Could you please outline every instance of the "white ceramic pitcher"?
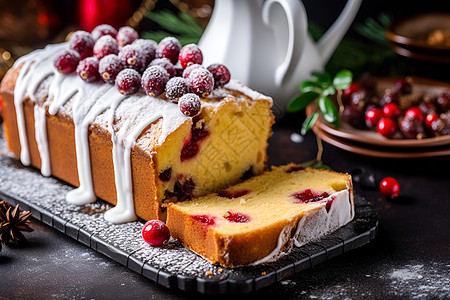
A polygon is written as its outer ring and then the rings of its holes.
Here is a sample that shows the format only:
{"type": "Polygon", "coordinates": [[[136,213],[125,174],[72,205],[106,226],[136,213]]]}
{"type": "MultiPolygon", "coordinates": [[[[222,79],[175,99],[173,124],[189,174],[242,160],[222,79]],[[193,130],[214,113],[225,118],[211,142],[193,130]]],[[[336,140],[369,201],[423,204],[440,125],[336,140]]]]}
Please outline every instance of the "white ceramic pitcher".
{"type": "MultiPolygon", "coordinates": [[[[199,42],[204,58],[204,66],[213,63],[224,63],[230,70],[232,78],[237,79],[254,89],[273,97],[278,109],[284,110],[288,102],[298,91],[298,85],[304,80],[310,77],[311,71],[322,71],[325,65],[353,21],[361,4],[361,0],[349,0],[341,14],[330,28],[316,44],[308,34],[308,26],[307,17],[303,3],[299,0],[216,0],[213,13],[205,31],[199,42]]],[[[323,0],[325,8],[327,2],[323,0]]]]}

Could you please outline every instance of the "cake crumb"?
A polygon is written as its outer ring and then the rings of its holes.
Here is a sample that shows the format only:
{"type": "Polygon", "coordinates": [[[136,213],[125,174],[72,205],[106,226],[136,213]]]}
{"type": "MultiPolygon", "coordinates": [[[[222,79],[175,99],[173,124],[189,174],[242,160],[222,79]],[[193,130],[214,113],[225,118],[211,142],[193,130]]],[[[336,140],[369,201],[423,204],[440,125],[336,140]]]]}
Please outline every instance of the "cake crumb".
{"type": "Polygon", "coordinates": [[[206,276],[210,276],[213,275],[213,272],[209,270],[209,271],[206,272],[206,276]]]}

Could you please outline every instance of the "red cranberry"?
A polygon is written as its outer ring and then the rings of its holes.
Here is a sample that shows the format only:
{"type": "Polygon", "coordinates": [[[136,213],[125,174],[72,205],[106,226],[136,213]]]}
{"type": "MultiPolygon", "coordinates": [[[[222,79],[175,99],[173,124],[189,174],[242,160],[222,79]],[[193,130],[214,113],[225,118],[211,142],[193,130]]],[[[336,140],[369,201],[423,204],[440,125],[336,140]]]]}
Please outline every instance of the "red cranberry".
{"type": "Polygon", "coordinates": [[[182,77],[186,79],[189,77],[191,71],[199,67],[203,67],[201,65],[197,64],[193,64],[189,66],[183,70],[182,77]]]}
{"type": "Polygon", "coordinates": [[[377,125],[379,121],[383,115],[382,110],[379,108],[370,108],[372,109],[368,109],[365,114],[365,122],[367,126],[369,128],[377,126],[377,125]]]}
{"type": "Polygon", "coordinates": [[[224,85],[228,83],[229,82],[231,77],[230,72],[227,67],[221,64],[213,64],[206,68],[210,71],[214,78],[215,87],[219,87],[224,85]]]}
{"type": "Polygon", "coordinates": [[[395,119],[396,118],[400,116],[401,112],[400,108],[396,103],[390,102],[392,103],[388,103],[382,108],[383,114],[386,117],[395,119]]]}
{"type": "Polygon", "coordinates": [[[110,83],[115,83],[115,80],[120,71],[122,71],[124,67],[121,60],[117,55],[113,54],[109,54],[101,59],[99,62],[99,73],[101,77],[105,82],[110,83]]]}
{"type": "Polygon", "coordinates": [[[140,73],[144,71],[146,66],[146,58],[145,54],[141,50],[139,46],[135,45],[127,45],[123,47],[122,47],[118,54],[118,56],[121,60],[125,68],[131,68],[136,70],[140,73]]]}
{"type": "Polygon", "coordinates": [[[158,176],[161,181],[166,182],[170,181],[172,172],[172,168],[169,168],[165,170],[158,175],[160,176],[158,176]]]}
{"type": "Polygon", "coordinates": [[[78,64],[77,68],[77,72],[80,77],[84,80],[88,82],[92,82],[98,79],[99,77],[99,64],[98,60],[94,55],[93,57],[89,57],[83,60],[78,64]]]}
{"type": "Polygon", "coordinates": [[[155,66],[151,66],[144,71],[142,78],[142,83],[141,81],[142,86],[147,94],[151,96],[158,96],[163,93],[166,85],[169,79],[169,75],[167,71],[162,67],[158,65],[155,66]]]}
{"type": "Polygon", "coordinates": [[[93,49],[93,54],[100,60],[107,55],[112,54],[118,54],[119,52],[119,47],[116,40],[112,37],[110,35],[107,35],[100,37],[96,42],[93,49]]]}
{"type": "Polygon", "coordinates": [[[174,186],[173,191],[166,190],[165,193],[166,201],[174,203],[192,199],[193,195],[193,192],[195,188],[195,184],[193,180],[190,178],[181,183],[179,180],[176,181],[174,186]]]}
{"type": "Polygon", "coordinates": [[[181,45],[179,41],[175,38],[173,37],[167,37],[160,41],[160,42],[156,48],[156,58],[161,58],[165,57],[169,59],[174,65],[177,63],[180,50],[181,50],[181,45]]]}
{"type": "Polygon", "coordinates": [[[168,73],[170,77],[171,78],[175,76],[176,75],[176,71],[173,64],[171,62],[168,58],[158,58],[151,61],[150,66],[158,65],[163,67],[168,73]]]}
{"type": "Polygon", "coordinates": [[[433,127],[432,126],[433,122],[434,122],[439,119],[439,115],[435,112],[433,110],[433,112],[428,113],[425,119],[425,123],[428,128],[433,131],[433,127]]]}
{"type": "Polygon", "coordinates": [[[201,102],[199,96],[196,95],[192,93],[188,93],[179,98],[178,105],[181,112],[185,115],[191,117],[198,115],[201,109],[201,102]]]}
{"type": "Polygon", "coordinates": [[[310,188],[299,192],[295,192],[295,193],[291,195],[299,200],[295,202],[297,203],[303,203],[316,202],[326,198],[330,196],[327,192],[320,193],[313,193],[310,188]]]}
{"type": "Polygon", "coordinates": [[[387,104],[390,103],[398,103],[399,96],[397,90],[393,90],[389,89],[385,91],[381,99],[380,100],[380,106],[383,107],[387,104]]]}
{"type": "Polygon", "coordinates": [[[141,81],[141,77],[140,75],[136,70],[132,69],[123,69],[117,76],[115,82],[115,84],[119,90],[120,93],[127,95],[133,94],[137,92],[140,86],[141,81]]]}
{"type": "Polygon", "coordinates": [[[343,111],[342,118],[345,121],[351,125],[356,128],[364,128],[365,124],[365,116],[363,112],[359,110],[358,110],[352,106],[345,106],[343,111]]]}
{"type": "Polygon", "coordinates": [[[194,93],[201,96],[205,97],[209,95],[212,91],[214,87],[214,78],[212,74],[206,68],[200,67],[191,71],[187,80],[190,90],[194,93]]]}
{"type": "Polygon", "coordinates": [[[414,107],[411,107],[405,112],[404,117],[409,116],[416,119],[421,120],[419,121],[424,122],[425,117],[424,114],[420,108],[416,106],[412,106],[414,107]]]}
{"type": "Polygon", "coordinates": [[[450,110],[450,90],[445,90],[437,99],[437,103],[440,108],[442,112],[448,112],[446,111],[450,110]]]}
{"type": "Polygon", "coordinates": [[[117,30],[115,28],[110,25],[106,24],[96,26],[92,31],[91,34],[94,40],[96,41],[101,37],[105,35],[109,35],[113,37],[114,38],[116,38],[117,34],[117,30]]]}
{"type": "Polygon", "coordinates": [[[169,241],[170,237],[170,233],[168,228],[165,223],[159,220],[151,220],[146,222],[142,230],[142,236],[145,241],[152,246],[160,246],[165,244],[169,241]]]}
{"type": "Polygon", "coordinates": [[[203,57],[202,52],[199,47],[195,44],[190,44],[186,45],[180,50],[178,59],[182,67],[185,68],[193,64],[197,64],[201,65],[203,61],[203,57]]]}
{"type": "Polygon", "coordinates": [[[250,190],[242,189],[244,190],[234,190],[236,191],[223,190],[219,192],[218,191],[218,196],[223,197],[230,199],[238,198],[248,194],[249,192],[250,194],[250,190]]]}
{"type": "Polygon", "coordinates": [[[128,26],[125,26],[120,28],[117,34],[116,39],[119,46],[123,47],[132,43],[137,39],[139,38],[139,36],[135,29],[132,28],[128,26]]]}
{"type": "Polygon", "coordinates": [[[139,47],[139,48],[144,54],[146,58],[146,65],[148,65],[155,57],[155,53],[157,44],[155,41],[146,39],[137,39],[131,44],[139,47]]]}
{"type": "Polygon", "coordinates": [[[305,169],[305,167],[301,165],[293,165],[291,166],[287,169],[285,171],[286,173],[290,173],[300,171],[305,169]]]}
{"type": "Polygon", "coordinates": [[[196,221],[202,224],[202,225],[206,225],[211,226],[215,225],[215,218],[214,216],[206,215],[192,215],[191,217],[196,221]]]}
{"type": "Polygon", "coordinates": [[[395,178],[391,177],[385,177],[380,181],[379,188],[380,192],[386,197],[389,198],[394,199],[398,197],[400,191],[400,187],[398,182],[395,178]]]}
{"type": "Polygon", "coordinates": [[[377,132],[381,134],[383,136],[387,138],[389,138],[393,137],[397,130],[397,127],[396,122],[389,118],[384,117],[382,118],[381,118],[377,125],[377,132]]]}
{"type": "Polygon", "coordinates": [[[238,223],[248,223],[250,220],[251,222],[251,217],[245,214],[241,213],[228,211],[225,215],[224,218],[228,220],[229,222],[238,223]]]}
{"type": "Polygon", "coordinates": [[[360,87],[358,83],[352,82],[349,87],[343,91],[343,94],[344,102],[348,103],[350,101],[351,97],[352,94],[360,90],[360,87]]]}
{"type": "Polygon", "coordinates": [[[76,51],[80,54],[81,59],[92,56],[93,50],[93,49],[95,42],[91,35],[88,32],[79,30],[75,32],[70,36],[69,41],[69,48],[76,51]]]}
{"type": "Polygon", "coordinates": [[[69,74],[75,71],[81,59],[81,58],[78,52],[73,50],[68,49],[70,50],[66,50],[58,55],[55,60],[54,63],[55,68],[61,73],[65,74],[69,74]]]}
{"type": "Polygon", "coordinates": [[[411,116],[412,115],[406,115],[400,122],[400,130],[405,137],[408,138],[420,138],[424,137],[425,133],[423,122],[416,118],[411,116]]]}
{"type": "Polygon", "coordinates": [[[182,149],[180,156],[180,161],[184,161],[192,158],[196,156],[198,152],[199,148],[199,142],[204,139],[209,135],[209,131],[202,127],[203,128],[199,128],[193,127],[196,125],[193,125],[193,126],[190,139],[186,141],[182,149]]]}
{"type": "Polygon", "coordinates": [[[395,82],[395,88],[401,92],[403,94],[411,94],[412,90],[412,85],[404,78],[400,78],[402,79],[397,79],[395,82]]]}
{"type": "Polygon", "coordinates": [[[166,97],[169,99],[174,100],[180,97],[189,92],[189,88],[185,79],[181,77],[172,77],[167,83],[165,89],[166,93],[166,97]]]}

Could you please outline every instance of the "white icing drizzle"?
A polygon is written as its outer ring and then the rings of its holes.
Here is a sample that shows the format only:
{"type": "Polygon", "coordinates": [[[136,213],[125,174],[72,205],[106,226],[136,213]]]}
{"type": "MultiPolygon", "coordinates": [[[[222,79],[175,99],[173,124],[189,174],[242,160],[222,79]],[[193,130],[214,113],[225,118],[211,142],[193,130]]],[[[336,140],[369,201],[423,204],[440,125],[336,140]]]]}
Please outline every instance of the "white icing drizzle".
{"type": "MultiPolygon", "coordinates": [[[[113,158],[114,172],[117,196],[117,203],[115,207],[105,213],[105,219],[114,223],[121,223],[136,220],[133,197],[131,159],[131,152],[142,131],[158,119],[163,118],[162,131],[158,143],[163,143],[167,137],[171,133],[184,123],[189,118],[180,113],[176,104],[140,93],[132,96],[125,96],[119,93],[115,87],[104,83],[86,83],[75,74],[64,75],[57,72],[54,68],[52,62],[58,51],[66,48],[67,44],[49,45],[43,50],[35,51],[17,61],[15,67],[23,64],[16,82],[14,96],[21,149],[20,159],[24,165],[30,165],[30,160],[23,108],[23,101],[27,96],[36,103],[35,94],[40,84],[48,77],[52,76],[48,91],[49,115],[56,115],[64,105],[72,103],[72,117],[75,127],[75,137],[77,164],[80,186],[67,194],[67,200],[72,203],[79,204],[93,203],[96,199],[93,187],[89,145],[89,126],[96,121],[107,125],[113,144],[113,158]],[[105,123],[105,114],[107,118],[105,123]]],[[[45,106],[36,104],[34,109],[35,119],[36,140],[41,158],[41,173],[47,177],[51,174],[48,146],[45,111],[45,106]]]]}
{"type": "Polygon", "coordinates": [[[252,263],[251,265],[257,265],[269,262],[272,262],[287,254],[292,250],[293,246],[299,247],[311,241],[315,240],[328,233],[329,233],[346,224],[352,220],[354,216],[353,201],[353,194],[346,190],[342,190],[331,195],[325,199],[322,200],[325,204],[332,196],[334,199],[328,212],[325,207],[308,213],[299,220],[298,223],[291,226],[286,226],[282,231],[279,236],[276,248],[269,254],[265,257],[252,263]],[[291,237],[291,231],[294,226],[297,226],[295,234],[291,237]]]}

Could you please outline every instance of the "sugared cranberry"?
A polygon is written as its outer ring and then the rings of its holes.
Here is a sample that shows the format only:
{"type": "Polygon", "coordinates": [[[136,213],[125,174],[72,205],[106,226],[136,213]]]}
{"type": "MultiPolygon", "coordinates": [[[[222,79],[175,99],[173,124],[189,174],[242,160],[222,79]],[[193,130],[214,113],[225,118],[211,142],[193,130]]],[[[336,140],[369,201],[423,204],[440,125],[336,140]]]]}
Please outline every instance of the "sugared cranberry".
{"type": "Polygon", "coordinates": [[[385,177],[380,181],[379,188],[380,192],[386,197],[393,199],[397,198],[399,194],[400,190],[400,186],[398,182],[395,178],[391,177],[385,177]]]}
{"type": "Polygon", "coordinates": [[[196,95],[192,93],[188,93],[179,98],[178,105],[181,112],[185,115],[191,117],[197,116],[199,113],[201,109],[201,102],[199,96],[196,95]]]}
{"type": "Polygon", "coordinates": [[[191,71],[187,80],[190,90],[194,93],[201,96],[205,97],[209,95],[214,87],[214,79],[212,74],[206,68],[200,67],[191,71]]]}
{"type": "Polygon", "coordinates": [[[169,59],[174,65],[177,63],[180,50],[181,50],[181,45],[179,41],[174,37],[167,37],[163,39],[162,39],[158,45],[156,49],[156,58],[163,58],[165,57],[169,59]]]}
{"type": "Polygon", "coordinates": [[[158,58],[151,61],[150,66],[153,66],[158,65],[163,67],[168,73],[170,77],[171,78],[175,76],[176,75],[176,71],[173,64],[171,62],[168,58],[158,58]]]}
{"type": "Polygon", "coordinates": [[[138,46],[141,51],[142,51],[146,58],[146,65],[148,65],[155,57],[155,53],[157,45],[155,41],[147,39],[137,39],[131,44],[138,46]]]}
{"type": "Polygon", "coordinates": [[[162,67],[158,65],[154,66],[151,66],[144,71],[142,78],[142,86],[147,94],[151,96],[158,96],[163,93],[166,85],[169,79],[169,75],[167,71],[162,67]]]}
{"type": "Polygon", "coordinates": [[[112,54],[118,54],[119,50],[119,47],[116,40],[111,36],[110,35],[107,35],[100,37],[96,42],[93,49],[93,54],[100,60],[107,55],[112,54]]]}
{"type": "Polygon", "coordinates": [[[165,88],[166,96],[169,99],[174,100],[180,97],[189,92],[189,88],[185,79],[181,77],[172,77],[167,83],[165,88]]]}
{"type": "Polygon", "coordinates": [[[81,58],[78,52],[74,50],[69,50],[64,51],[57,56],[54,62],[54,65],[57,70],[61,73],[65,74],[69,74],[75,71],[81,59],[81,58]]]}
{"type": "Polygon", "coordinates": [[[416,118],[411,115],[405,115],[405,117],[399,122],[400,130],[405,137],[408,138],[415,138],[419,139],[425,136],[425,131],[424,127],[423,122],[416,118]]]}
{"type": "Polygon", "coordinates": [[[180,50],[178,59],[182,67],[185,68],[193,64],[197,64],[201,65],[203,61],[203,57],[201,49],[195,44],[189,44],[187,45],[186,45],[180,50]]]}
{"type": "Polygon", "coordinates": [[[88,32],[80,30],[78,30],[71,35],[69,39],[69,48],[76,51],[80,54],[81,59],[92,56],[93,52],[93,49],[95,42],[92,36],[88,32]]]}
{"type": "Polygon", "coordinates": [[[96,26],[92,31],[91,34],[94,40],[96,41],[101,37],[107,35],[109,35],[113,37],[114,38],[116,38],[117,34],[117,30],[113,27],[111,25],[105,24],[104,24],[96,26]]]}
{"type": "Polygon", "coordinates": [[[233,212],[229,211],[225,214],[224,218],[228,220],[229,222],[238,223],[247,223],[251,221],[251,217],[243,213],[233,212]]]}
{"type": "Polygon", "coordinates": [[[201,65],[197,64],[193,64],[189,66],[183,70],[182,77],[186,79],[188,78],[192,70],[193,70],[199,67],[203,67],[201,65]]]}
{"type": "Polygon", "coordinates": [[[439,119],[439,115],[435,112],[433,111],[428,114],[427,115],[425,119],[425,123],[428,129],[431,129],[429,130],[434,131],[432,126],[433,122],[434,122],[439,119]]]}
{"type": "Polygon", "coordinates": [[[214,216],[206,215],[192,215],[191,217],[196,221],[202,224],[202,225],[206,225],[211,226],[215,225],[215,218],[214,216]]]}
{"type": "Polygon", "coordinates": [[[400,78],[395,81],[395,88],[403,94],[411,94],[412,90],[412,86],[408,81],[408,80],[404,78],[400,78]]]}
{"type": "Polygon", "coordinates": [[[231,77],[230,72],[227,67],[221,64],[213,64],[209,66],[206,68],[210,71],[214,78],[214,81],[215,87],[219,87],[224,85],[228,83],[229,82],[231,77]]]}
{"type": "Polygon", "coordinates": [[[117,76],[115,82],[116,87],[118,88],[120,93],[127,95],[136,93],[139,89],[141,82],[141,77],[139,73],[135,70],[133,69],[123,69],[117,76]]]}
{"type": "Polygon", "coordinates": [[[376,126],[383,115],[382,110],[379,108],[373,107],[375,108],[373,108],[366,110],[365,115],[365,122],[367,126],[367,127],[371,128],[376,126]]]}
{"type": "Polygon", "coordinates": [[[394,119],[400,116],[401,112],[400,108],[396,103],[390,102],[392,103],[388,103],[382,108],[383,114],[386,117],[394,119]]]}
{"type": "Polygon", "coordinates": [[[230,199],[238,198],[248,194],[249,192],[250,194],[250,190],[244,189],[240,190],[236,190],[232,191],[228,190],[223,190],[219,192],[218,191],[218,196],[223,197],[230,199]]]}
{"type": "Polygon", "coordinates": [[[425,117],[424,114],[420,108],[416,106],[413,106],[406,110],[405,115],[404,113],[405,118],[406,116],[410,116],[411,117],[419,120],[422,122],[424,122],[425,117]]]}
{"type": "Polygon", "coordinates": [[[381,134],[383,136],[387,138],[390,138],[394,136],[397,130],[397,126],[395,121],[389,118],[384,117],[382,118],[381,118],[377,125],[377,132],[381,134]]]}
{"type": "Polygon", "coordinates": [[[433,112],[438,112],[438,110],[436,98],[424,97],[424,99],[419,105],[420,110],[425,114],[423,115],[427,115],[433,112]]]}
{"type": "Polygon", "coordinates": [[[139,35],[136,30],[131,27],[127,26],[125,26],[120,28],[117,34],[116,39],[119,46],[123,47],[132,43],[137,39],[139,38],[139,35]]]}
{"type": "Polygon", "coordinates": [[[110,83],[114,83],[116,78],[120,71],[122,71],[124,67],[121,60],[117,55],[113,54],[109,54],[101,59],[99,63],[99,73],[104,82],[110,83]]]}
{"type": "Polygon", "coordinates": [[[360,90],[360,87],[358,83],[352,82],[349,87],[343,91],[344,102],[349,103],[352,94],[360,90]]]}
{"type": "Polygon", "coordinates": [[[96,80],[100,77],[98,72],[99,68],[99,64],[98,60],[94,55],[93,57],[89,57],[81,61],[80,62],[77,67],[77,72],[80,77],[84,80],[88,82],[92,82],[96,80]]]}
{"type": "Polygon", "coordinates": [[[363,112],[359,110],[352,106],[345,106],[343,111],[342,118],[345,121],[351,125],[356,128],[364,128],[365,124],[365,116],[363,112]]]}
{"type": "Polygon", "coordinates": [[[160,180],[166,182],[170,181],[172,172],[172,168],[169,168],[160,173],[158,177],[159,177],[160,180]]]}
{"type": "Polygon", "coordinates": [[[437,103],[441,110],[441,111],[445,113],[446,112],[449,110],[450,110],[450,90],[445,90],[437,99],[437,103]]]}
{"type": "Polygon", "coordinates": [[[146,67],[146,55],[141,50],[139,46],[137,45],[126,45],[119,50],[118,56],[121,60],[125,68],[131,68],[136,70],[140,73],[144,71],[146,67]]]}
{"type": "Polygon", "coordinates": [[[398,91],[394,89],[387,89],[384,93],[380,101],[379,105],[382,107],[389,103],[398,103],[399,95],[398,96],[398,91]]]}
{"type": "Polygon", "coordinates": [[[165,223],[159,220],[151,220],[146,222],[142,230],[142,236],[145,241],[152,246],[160,246],[165,244],[169,241],[170,237],[170,233],[168,228],[165,223]]]}

